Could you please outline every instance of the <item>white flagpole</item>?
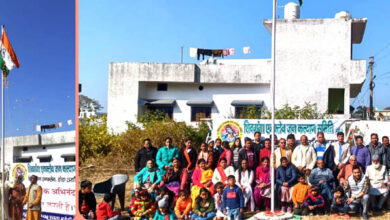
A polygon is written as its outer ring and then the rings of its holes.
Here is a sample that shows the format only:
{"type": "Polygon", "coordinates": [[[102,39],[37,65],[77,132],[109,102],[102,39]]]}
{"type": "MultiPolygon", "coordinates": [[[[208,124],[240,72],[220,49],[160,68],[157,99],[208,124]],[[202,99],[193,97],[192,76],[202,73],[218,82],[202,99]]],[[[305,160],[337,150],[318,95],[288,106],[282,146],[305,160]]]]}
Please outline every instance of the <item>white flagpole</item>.
{"type": "Polygon", "coordinates": [[[273,159],[275,144],[274,146],[275,140],[275,71],[276,67],[275,62],[275,47],[276,41],[275,43],[276,35],[276,18],[277,0],[273,0],[273,11],[272,32],[272,53],[271,51],[272,67],[271,91],[272,97],[272,128],[271,149],[271,156],[270,160],[271,172],[271,212],[275,212],[274,201],[275,203],[274,192],[275,173],[274,170],[274,157],[273,159]]]}
{"type": "Polygon", "coordinates": [[[5,177],[5,168],[4,170],[5,161],[4,163],[5,158],[4,154],[5,155],[4,128],[4,87],[4,75],[3,71],[1,71],[1,75],[2,75],[1,79],[2,95],[1,107],[2,111],[1,115],[2,119],[2,131],[1,129],[2,135],[2,150],[1,148],[2,154],[2,205],[1,203],[3,211],[2,212],[2,219],[4,220],[5,218],[5,177]]]}
{"type": "MultiPolygon", "coordinates": [[[[2,146],[1,150],[2,154],[1,158],[2,172],[2,207],[2,219],[5,220],[5,209],[6,211],[5,202],[5,171],[5,161],[4,163],[5,157],[5,148],[4,129],[5,131],[4,124],[4,82],[5,78],[4,77],[4,73],[2,69],[1,74],[1,88],[2,92],[1,99],[1,118],[2,124],[1,128],[2,140],[2,146]]],[[[4,30],[4,25],[2,25],[2,35],[4,30]]]]}

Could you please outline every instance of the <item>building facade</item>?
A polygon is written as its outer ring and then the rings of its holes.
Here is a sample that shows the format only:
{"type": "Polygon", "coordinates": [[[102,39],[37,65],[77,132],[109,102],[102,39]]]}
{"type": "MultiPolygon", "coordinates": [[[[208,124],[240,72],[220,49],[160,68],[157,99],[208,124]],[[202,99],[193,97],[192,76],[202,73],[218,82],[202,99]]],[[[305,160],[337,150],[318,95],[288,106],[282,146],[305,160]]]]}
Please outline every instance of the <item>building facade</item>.
{"type": "MultiPolygon", "coordinates": [[[[155,63],[109,63],[108,113],[108,127],[114,132],[123,132],[126,128],[126,121],[136,122],[138,115],[142,114],[147,110],[161,110],[168,116],[178,121],[183,121],[189,124],[196,124],[202,117],[211,120],[218,118],[239,118],[244,106],[253,106],[270,109],[271,101],[270,91],[271,73],[271,59],[221,59],[197,64],[155,63]]],[[[344,17],[324,19],[277,19],[276,50],[276,108],[281,108],[284,104],[303,106],[306,102],[317,103],[319,111],[334,114],[334,118],[342,118],[346,119],[350,117],[350,99],[357,96],[365,80],[366,74],[366,61],[353,59],[353,45],[361,43],[363,38],[367,19],[355,19],[344,17]]],[[[272,20],[264,20],[263,23],[267,30],[271,32],[272,20]]]]}

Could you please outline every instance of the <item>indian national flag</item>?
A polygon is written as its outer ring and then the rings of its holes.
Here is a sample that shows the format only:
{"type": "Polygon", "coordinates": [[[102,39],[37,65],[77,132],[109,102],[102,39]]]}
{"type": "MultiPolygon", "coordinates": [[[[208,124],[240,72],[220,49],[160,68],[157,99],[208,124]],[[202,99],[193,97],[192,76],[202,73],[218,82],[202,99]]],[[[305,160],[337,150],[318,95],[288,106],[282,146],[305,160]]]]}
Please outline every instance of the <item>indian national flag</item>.
{"type": "Polygon", "coordinates": [[[19,62],[17,57],[12,47],[5,31],[4,27],[2,27],[2,31],[0,49],[0,66],[2,71],[5,76],[8,76],[9,71],[13,69],[14,67],[18,68],[19,66],[19,62]]]}

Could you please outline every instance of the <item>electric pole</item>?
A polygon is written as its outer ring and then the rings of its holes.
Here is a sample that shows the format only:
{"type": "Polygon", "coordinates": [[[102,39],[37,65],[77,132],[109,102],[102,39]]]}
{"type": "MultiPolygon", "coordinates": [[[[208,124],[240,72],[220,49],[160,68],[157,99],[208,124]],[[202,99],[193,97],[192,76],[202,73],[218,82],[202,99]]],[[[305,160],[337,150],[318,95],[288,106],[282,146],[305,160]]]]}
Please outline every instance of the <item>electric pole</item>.
{"type": "Polygon", "coordinates": [[[371,56],[369,58],[369,64],[370,78],[370,82],[369,86],[370,92],[370,106],[369,119],[372,120],[374,119],[373,102],[373,91],[374,87],[373,78],[373,70],[374,58],[375,57],[371,56]]]}

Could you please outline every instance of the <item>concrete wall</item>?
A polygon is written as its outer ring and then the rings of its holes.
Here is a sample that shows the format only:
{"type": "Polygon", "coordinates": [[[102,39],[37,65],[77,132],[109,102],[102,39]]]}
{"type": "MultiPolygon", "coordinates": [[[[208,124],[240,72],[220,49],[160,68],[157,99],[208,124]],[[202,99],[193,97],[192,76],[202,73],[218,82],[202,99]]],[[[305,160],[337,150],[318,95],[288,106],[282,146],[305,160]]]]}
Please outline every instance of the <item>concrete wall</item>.
{"type": "MultiPolygon", "coordinates": [[[[211,116],[226,117],[232,116],[232,107],[229,102],[234,99],[264,99],[266,105],[270,107],[270,97],[267,93],[271,78],[271,64],[270,59],[236,60],[216,60],[216,64],[177,64],[147,63],[111,63],[109,70],[108,107],[108,127],[115,132],[120,132],[126,129],[125,121],[136,122],[138,112],[142,111],[143,107],[138,107],[140,99],[177,99],[177,105],[174,111],[174,119],[188,122],[190,115],[189,108],[186,104],[186,100],[197,99],[212,99],[217,104],[211,116]],[[169,88],[167,92],[157,92],[155,82],[169,82],[169,88]],[[206,90],[200,93],[197,89],[199,84],[204,84],[206,90]]],[[[344,115],[335,115],[336,118],[349,118],[349,111],[350,99],[358,94],[365,79],[366,71],[366,60],[352,60],[352,43],[360,43],[363,36],[366,19],[360,19],[282,19],[277,22],[276,51],[276,107],[280,108],[285,104],[303,106],[306,102],[317,103],[320,112],[328,111],[328,94],[329,88],[344,88],[344,115]]],[[[264,20],[265,27],[269,30],[271,26],[271,20],[264,20]]]]}
{"type": "MultiPolygon", "coordinates": [[[[352,44],[352,20],[336,19],[284,19],[277,21],[276,48],[276,106],[278,108],[287,103],[291,105],[304,105],[305,102],[309,101],[313,103],[317,103],[321,112],[326,112],[328,107],[328,88],[345,88],[345,94],[344,117],[349,118],[350,92],[350,82],[363,84],[365,76],[365,61],[357,61],[351,60],[352,44]]],[[[266,19],[264,23],[269,25],[271,21],[266,19]]]]}
{"type": "Polygon", "coordinates": [[[140,99],[172,99],[176,100],[176,104],[174,108],[173,118],[177,121],[184,121],[187,123],[191,123],[191,106],[186,105],[188,100],[214,100],[214,105],[212,108],[212,119],[221,118],[234,118],[235,108],[230,104],[234,100],[263,100],[266,106],[270,106],[269,99],[269,84],[229,84],[228,88],[225,84],[195,83],[168,83],[168,91],[157,91],[157,83],[147,82],[142,82],[140,85],[140,99]],[[202,91],[198,89],[200,85],[204,87],[202,91]]]}
{"type": "MultiPolygon", "coordinates": [[[[270,80],[269,69],[269,60],[262,60],[256,65],[231,65],[227,66],[217,65],[174,64],[150,63],[110,63],[110,69],[108,94],[107,121],[108,127],[115,132],[120,132],[126,129],[126,121],[136,122],[138,113],[141,108],[138,107],[140,97],[150,99],[143,94],[148,90],[141,86],[140,83],[145,82],[169,82],[193,84],[202,83],[207,84],[211,83],[226,84],[238,84],[236,83],[245,84],[240,88],[244,88],[243,94],[246,92],[246,84],[252,84],[256,83],[260,88],[260,84],[269,84],[270,80]]],[[[167,97],[159,96],[163,99],[168,99],[167,97]]],[[[243,99],[251,99],[245,96],[243,99]]],[[[255,95],[258,92],[252,91],[255,95]]],[[[175,92],[176,95],[181,92],[175,92]]]]}
{"type": "Polygon", "coordinates": [[[36,156],[43,155],[52,155],[53,161],[63,161],[62,154],[75,154],[75,131],[68,131],[66,132],[57,132],[38,135],[34,135],[15,137],[9,137],[5,139],[5,164],[10,164],[14,162],[14,156],[33,156],[33,162],[39,162],[36,156]],[[27,147],[27,151],[23,151],[23,147],[27,147]]]}

